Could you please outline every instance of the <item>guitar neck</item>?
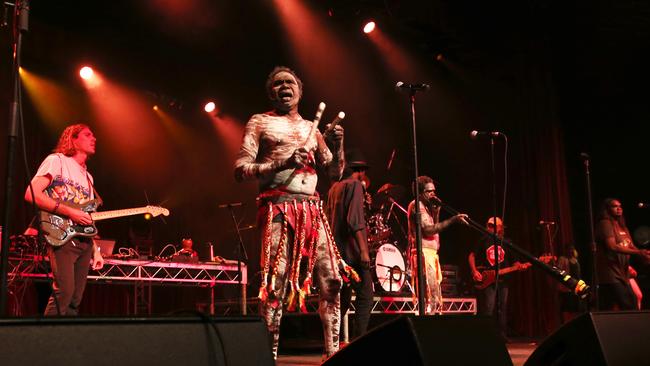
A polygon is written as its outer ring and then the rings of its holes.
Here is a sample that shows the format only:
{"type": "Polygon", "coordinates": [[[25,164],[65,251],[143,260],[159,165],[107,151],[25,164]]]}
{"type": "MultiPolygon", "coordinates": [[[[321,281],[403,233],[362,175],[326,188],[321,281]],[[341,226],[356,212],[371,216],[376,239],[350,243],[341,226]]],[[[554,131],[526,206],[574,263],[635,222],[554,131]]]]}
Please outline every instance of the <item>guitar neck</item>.
{"type": "Polygon", "coordinates": [[[508,267],[500,269],[499,270],[499,275],[503,275],[520,270],[522,269],[516,266],[510,266],[512,267],[508,267]]]}
{"type": "Polygon", "coordinates": [[[134,208],[115,210],[108,211],[96,212],[91,213],[92,219],[96,221],[115,218],[135,215],[147,213],[149,211],[147,207],[140,207],[138,208],[134,208]]]}

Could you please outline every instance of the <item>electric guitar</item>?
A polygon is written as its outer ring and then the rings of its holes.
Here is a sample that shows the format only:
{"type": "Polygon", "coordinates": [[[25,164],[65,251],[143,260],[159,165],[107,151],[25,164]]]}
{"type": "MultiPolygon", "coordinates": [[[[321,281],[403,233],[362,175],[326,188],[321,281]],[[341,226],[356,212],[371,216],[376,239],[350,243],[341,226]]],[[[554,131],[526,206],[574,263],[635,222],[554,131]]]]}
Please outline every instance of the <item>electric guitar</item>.
{"type": "MultiPolygon", "coordinates": [[[[81,225],[73,222],[69,218],[45,211],[40,211],[40,220],[45,239],[51,245],[55,247],[61,247],[76,236],[89,237],[96,236],[98,231],[94,223],[87,225],[81,225]]],[[[148,213],[155,217],[160,215],[169,216],[169,210],[165,208],[157,206],[150,206],[117,210],[99,212],[95,212],[99,204],[99,200],[92,200],[83,204],[76,204],[62,201],[61,204],[71,207],[79,209],[90,214],[91,218],[95,221],[135,215],[148,213]]]]}
{"type": "MultiPolygon", "coordinates": [[[[474,286],[476,289],[481,290],[495,283],[496,274],[496,270],[480,270],[482,278],[481,282],[475,280],[474,286]]],[[[517,263],[515,265],[499,269],[499,276],[500,276],[515,272],[525,270],[531,267],[533,265],[530,263],[517,263]]],[[[545,255],[538,258],[541,262],[547,263],[555,259],[555,256],[545,255]]]]}

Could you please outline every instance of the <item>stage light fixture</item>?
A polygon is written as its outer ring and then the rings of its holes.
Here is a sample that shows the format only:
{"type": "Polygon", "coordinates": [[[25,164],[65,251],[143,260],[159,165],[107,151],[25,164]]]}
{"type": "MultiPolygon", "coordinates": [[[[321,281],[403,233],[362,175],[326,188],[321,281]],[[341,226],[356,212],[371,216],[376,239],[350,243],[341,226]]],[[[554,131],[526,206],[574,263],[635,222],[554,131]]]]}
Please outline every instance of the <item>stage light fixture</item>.
{"type": "Polygon", "coordinates": [[[158,105],[155,105],[151,108],[155,111],[158,111],[159,109],[158,105]]]}
{"type": "Polygon", "coordinates": [[[444,57],[442,54],[437,54],[436,59],[436,60],[440,62],[441,61],[443,61],[444,57]]]}
{"type": "Polygon", "coordinates": [[[93,69],[91,67],[85,66],[81,68],[79,72],[80,77],[85,80],[89,80],[93,77],[94,73],[93,69]]]}
{"type": "Polygon", "coordinates": [[[205,104],[204,108],[205,112],[210,113],[214,112],[216,108],[216,106],[214,102],[209,102],[205,104]]]}
{"type": "Polygon", "coordinates": [[[364,33],[368,34],[374,31],[376,27],[376,24],[373,20],[369,21],[364,25],[363,30],[364,33]]]}

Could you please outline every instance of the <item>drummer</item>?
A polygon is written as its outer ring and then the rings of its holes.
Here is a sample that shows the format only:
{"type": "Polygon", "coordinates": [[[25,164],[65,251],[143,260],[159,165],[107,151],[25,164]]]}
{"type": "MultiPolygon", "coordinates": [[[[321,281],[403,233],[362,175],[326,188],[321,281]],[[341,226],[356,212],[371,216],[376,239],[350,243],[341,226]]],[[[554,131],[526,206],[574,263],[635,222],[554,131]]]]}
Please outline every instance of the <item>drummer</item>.
{"type": "Polygon", "coordinates": [[[365,191],[363,183],[366,172],[369,166],[359,150],[351,149],[345,155],[346,164],[341,180],[333,184],[329,191],[327,208],[328,218],[332,226],[332,233],[344,261],[355,269],[360,278],[360,282],[348,281],[341,290],[341,316],[344,317],[350,305],[352,290],[356,293],[355,308],[355,313],[353,321],[353,338],[363,335],[367,329],[373,300],[372,279],[370,271],[370,261],[364,207],[365,191]]]}

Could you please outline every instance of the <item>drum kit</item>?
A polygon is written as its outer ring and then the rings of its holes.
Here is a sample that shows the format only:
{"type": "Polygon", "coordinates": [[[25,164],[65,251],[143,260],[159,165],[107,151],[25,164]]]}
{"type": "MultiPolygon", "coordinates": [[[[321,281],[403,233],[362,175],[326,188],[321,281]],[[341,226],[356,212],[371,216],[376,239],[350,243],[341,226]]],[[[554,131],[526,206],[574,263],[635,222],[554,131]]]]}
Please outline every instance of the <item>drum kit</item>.
{"type": "Polygon", "coordinates": [[[401,222],[407,222],[407,212],[397,201],[405,195],[405,189],[401,186],[388,183],[381,186],[374,196],[366,195],[366,204],[368,239],[373,279],[375,292],[385,292],[389,293],[402,292],[405,285],[409,287],[407,261],[405,260],[407,236],[405,227],[401,222]],[[403,213],[403,220],[400,220],[399,212],[403,213]]]}

